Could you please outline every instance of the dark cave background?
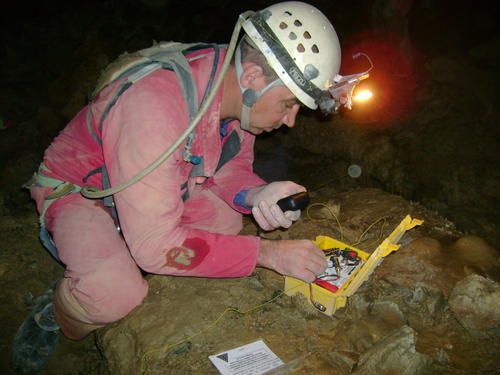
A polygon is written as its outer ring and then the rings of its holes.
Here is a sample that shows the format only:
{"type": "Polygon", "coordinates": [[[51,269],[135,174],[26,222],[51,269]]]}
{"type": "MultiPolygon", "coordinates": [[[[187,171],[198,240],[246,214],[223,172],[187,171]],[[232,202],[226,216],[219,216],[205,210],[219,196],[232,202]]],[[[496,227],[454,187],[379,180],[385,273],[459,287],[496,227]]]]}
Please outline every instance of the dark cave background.
{"type": "MultiPolygon", "coordinates": [[[[256,170],[270,180],[300,176],[300,182],[313,189],[329,182],[341,191],[361,187],[376,187],[418,202],[450,219],[462,231],[480,235],[497,247],[500,243],[498,191],[500,187],[498,113],[499,38],[497,24],[499,12],[492,1],[452,1],[424,0],[406,1],[372,0],[347,2],[320,0],[311,2],[330,18],[339,36],[343,50],[341,73],[347,74],[367,67],[354,62],[349,56],[358,50],[369,53],[375,65],[371,81],[380,90],[372,104],[328,118],[305,111],[292,131],[280,131],[257,142],[256,170]],[[363,167],[363,178],[353,179],[347,176],[346,169],[353,162],[363,167]]],[[[23,2],[9,2],[2,5],[0,33],[0,119],[0,209],[3,214],[17,215],[34,209],[27,194],[20,187],[37,167],[48,144],[83,105],[101,70],[123,52],[149,47],[153,41],[172,40],[190,42],[198,41],[227,43],[238,14],[247,9],[260,9],[274,3],[270,1],[243,2],[224,0],[199,1],[184,4],[170,0],[106,1],[89,0],[61,2],[41,1],[29,6],[23,2]]]]}

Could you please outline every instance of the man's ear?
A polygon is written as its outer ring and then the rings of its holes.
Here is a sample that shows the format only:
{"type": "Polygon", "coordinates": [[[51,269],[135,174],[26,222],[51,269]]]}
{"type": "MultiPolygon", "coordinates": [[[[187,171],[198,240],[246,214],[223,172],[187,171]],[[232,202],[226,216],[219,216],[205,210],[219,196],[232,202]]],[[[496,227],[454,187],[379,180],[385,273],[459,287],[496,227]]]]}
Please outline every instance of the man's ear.
{"type": "Polygon", "coordinates": [[[252,62],[247,62],[243,64],[243,70],[240,79],[241,86],[245,88],[249,88],[258,91],[266,85],[262,67],[252,62]]]}

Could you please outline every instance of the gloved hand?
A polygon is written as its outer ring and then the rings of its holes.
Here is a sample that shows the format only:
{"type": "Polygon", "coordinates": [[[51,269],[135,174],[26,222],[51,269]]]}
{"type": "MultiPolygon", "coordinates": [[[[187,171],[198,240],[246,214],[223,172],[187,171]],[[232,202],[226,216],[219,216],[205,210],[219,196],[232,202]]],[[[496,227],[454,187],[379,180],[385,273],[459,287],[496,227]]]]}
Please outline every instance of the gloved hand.
{"type": "Polygon", "coordinates": [[[290,181],[279,181],[255,188],[249,191],[245,200],[252,206],[252,213],[259,226],[264,230],[268,231],[276,229],[280,227],[289,228],[293,222],[299,219],[301,212],[300,210],[283,212],[276,203],[277,201],[290,195],[305,191],[307,188],[290,181]]]}

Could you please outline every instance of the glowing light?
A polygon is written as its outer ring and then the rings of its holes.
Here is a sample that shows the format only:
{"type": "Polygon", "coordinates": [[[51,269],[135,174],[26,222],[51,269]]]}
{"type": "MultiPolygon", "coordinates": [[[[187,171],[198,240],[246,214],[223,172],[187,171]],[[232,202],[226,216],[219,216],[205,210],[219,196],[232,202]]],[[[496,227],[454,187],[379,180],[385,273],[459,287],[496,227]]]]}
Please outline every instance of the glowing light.
{"type": "Polygon", "coordinates": [[[366,89],[362,89],[364,90],[360,90],[353,96],[353,100],[357,102],[363,102],[369,100],[373,95],[371,91],[366,89]]]}

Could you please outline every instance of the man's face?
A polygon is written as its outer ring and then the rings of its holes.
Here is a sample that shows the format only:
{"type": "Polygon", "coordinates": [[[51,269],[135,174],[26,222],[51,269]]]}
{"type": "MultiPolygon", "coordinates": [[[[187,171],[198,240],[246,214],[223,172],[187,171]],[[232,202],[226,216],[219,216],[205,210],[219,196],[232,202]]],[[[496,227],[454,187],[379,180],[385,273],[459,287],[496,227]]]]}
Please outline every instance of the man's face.
{"type": "Polygon", "coordinates": [[[264,132],[269,132],[280,127],[281,125],[285,125],[289,127],[293,127],[295,123],[295,119],[300,107],[298,100],[286,86],[281,85],[272,88],[261,96],[250,111],[250,118],[249,123],[244,129],[255,135],[261,134],[264,132]]]}

